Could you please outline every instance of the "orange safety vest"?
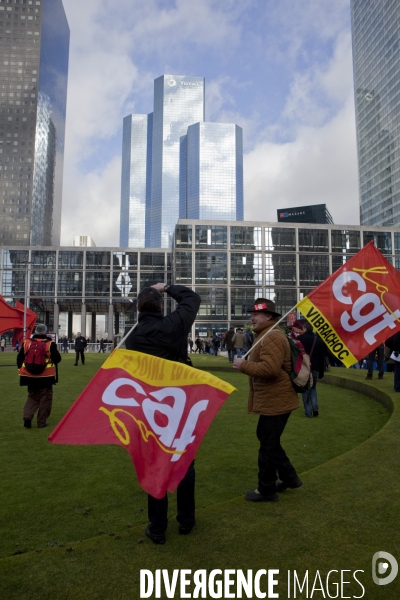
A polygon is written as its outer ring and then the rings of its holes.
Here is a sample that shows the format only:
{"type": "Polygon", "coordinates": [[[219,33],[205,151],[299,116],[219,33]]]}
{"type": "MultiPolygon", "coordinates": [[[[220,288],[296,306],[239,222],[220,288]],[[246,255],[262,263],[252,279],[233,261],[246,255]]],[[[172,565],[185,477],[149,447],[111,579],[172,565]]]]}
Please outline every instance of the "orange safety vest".
{"type": "MultiPolygon", "coordinates": [[[[32,378],[38,379],[42,378],[55,377],[56,373],[55,365],[53,363],[51,359],[50,351],[50,347],[52,342],[51,340],[36,340],[46,344],[46,364],[45,368],[41,374],[34,375],[27,370],[24,362],[22,366],[18,371],[20,376],[24,376],[32,378]]],[[[25,340],[23,346],[24,352],[25,357],[32,343],[32,340],[25,340]]]]}

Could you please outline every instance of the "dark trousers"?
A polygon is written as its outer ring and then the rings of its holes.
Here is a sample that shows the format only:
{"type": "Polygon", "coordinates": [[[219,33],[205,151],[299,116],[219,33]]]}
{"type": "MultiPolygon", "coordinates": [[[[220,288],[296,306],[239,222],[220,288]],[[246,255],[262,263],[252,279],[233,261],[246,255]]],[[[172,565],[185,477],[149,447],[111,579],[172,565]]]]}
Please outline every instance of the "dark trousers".
{"type": "Polygon", "coordinates": [[[284,430],[291,413],[290,412],[280,415],[270,416],[260,415],[257,430],[257,437],[260,443],[258,459],[258,489],[261,494],[267,496],[275,493],[275,485],[278,475],[280,480],[286,483],[293,482],[297,476],[296,472],[280,443],[280,438],[284,430]]]}
{"type": "Polygon", "coordinates": [[[379,377],[383,377],[384,371],[384,349],[383,345],[382,345],[368,355],[367,359],[368,377],[373,377],[373,368],[376,356],[378,372],[379,377]]]}
{"type": "Polygon", "coordinates": [[[37,410],[38,410],[37,421],[38,427],[45,427],[47,419],[50,415],[52,407],[53,390],[52,387],[48,387],[39,389],[28,387],[28,397],[23,410],[23,418],[26,419],[32,420],[37,410]]]}
{"type": "Polygon", "coordinates": [[[79,356],[81,357],[81,361],[84,366],[85,362],[84,351],[82,350],[80,351],[76,351],[76,359],[75,364],[78,364],[79,360],[79,356]]]}
{"type": "Polygon", "coordinates": [[[396,361],[395,360],[394,371],[394,389],[396,392],[400,392],[400,362],[396,361]]]}
{"type": "MultiPolygon", "coordinates": [[[[195,499],[194,495],[195,487],[195,475],[194,462],[192,462],[185,476],[178,486],[177,491],[177,521],[182,525],[193,525],[195,518],[195,499]]],[[[156,535],[165,533],[168,522],[168,498],[167,493],[163,499],[157,499],[148,494],[148,518],[150,522],[149,530],[156,535]]]]}

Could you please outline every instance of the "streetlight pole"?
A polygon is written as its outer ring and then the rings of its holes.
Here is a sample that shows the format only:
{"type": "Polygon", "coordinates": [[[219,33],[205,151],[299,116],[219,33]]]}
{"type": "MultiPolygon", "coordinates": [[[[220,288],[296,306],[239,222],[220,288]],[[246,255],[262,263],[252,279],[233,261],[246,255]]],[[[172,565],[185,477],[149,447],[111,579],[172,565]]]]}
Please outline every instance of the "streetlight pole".
{"type": "Polygon", "coordinates": [[[24,342],[26,338],[27,326],[27,313],[28,291],[28,277],[30,274],[30,269],[31,261],[30,263],[29,261],[25,263],[25,278],[24,305],[23,326],[23,340],[24,342]]]}

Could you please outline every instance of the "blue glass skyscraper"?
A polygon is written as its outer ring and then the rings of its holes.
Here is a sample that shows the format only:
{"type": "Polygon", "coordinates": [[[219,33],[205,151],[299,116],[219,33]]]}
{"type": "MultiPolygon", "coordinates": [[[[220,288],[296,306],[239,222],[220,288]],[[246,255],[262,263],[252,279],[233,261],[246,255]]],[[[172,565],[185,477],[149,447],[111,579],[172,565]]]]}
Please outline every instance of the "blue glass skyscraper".
{"type": "Polygon", "coordinates": [[[180,203],[180,218],[226,220],[243,220],[243,152],[242,129],[238,126],[233,124],[204,122],[194,124],[188,127],[187,140],[182,139],[180,203]],[[184,158],[186,152],[186,173],[184,158]]]}
{"type": "Polygon", "coordinates": [[[123,142],[121,188],[120,235],[120,247],[145,247],[146,199],[147,190],[150,190],[151,176],[152,119],[153,113],[147,115],[130,115],[124,118],[123,125],[123,142]]]}
{"type": "Polygon", "coordinates": [[[354,77],[359,175],[360,203],[360,225],[400,225],[400,38],[400,0],[351,0],[354,77]]]}
{"type": "Polygon", "coordinates": [[[166,75],[156,78],[154,84],[154,107],[153,126],[151,199],[146,222],[146,247],[170,247],[175,227],[179,217],[179,165],[180,137],[186,134],[188,126],[199,121],[204,121],[204,78],[166,75]]]}
{"type": "Polygon", "coordinates": [[[210,218],[228,220],[243,219],[243,165],[242,132],[236,125],[204,123],[204,78],[169,75],[163,75],[154,81],[154,111],[149,115],[132,115],[124,119],[121,198],[120,246],[170,248],[172,242],[175,226],[180,217],[190,217],[195,214],[204,215],[195,218],[210,218]],[[143,206],[145,206],[145,225],[143,228],[143,206]]]}
{"type": "Polygon", "coordinates": [[[0,49],[2,60],[0,71],[1,92],[0,97],[1,120],[0,125],[0,212],[0,244],[23,245],[59,245],[60,239],[66,105],[69,50],[69,29],[62,0],[37,0],[30,2],[0,2],[0,19],[4,21],[4,29],[0,35],[0,49]]]}

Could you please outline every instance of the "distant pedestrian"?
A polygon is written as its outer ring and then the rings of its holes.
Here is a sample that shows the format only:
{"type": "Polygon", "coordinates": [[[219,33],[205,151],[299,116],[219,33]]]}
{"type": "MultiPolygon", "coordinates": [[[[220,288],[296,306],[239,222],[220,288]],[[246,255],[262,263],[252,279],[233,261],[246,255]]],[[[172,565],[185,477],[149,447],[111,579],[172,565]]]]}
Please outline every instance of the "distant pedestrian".
{"type": "Polygon", "coordinates": [[[194,344],[193,340],[190,336],[188,340],[190,354],[191,353],[193,352],[193,348],[194,344]]]}
{"type": "Polygon", "coordinates": [[[383,379],[384,373],[384,344],[382,343],[375,348],[367,357],[367,368],[368,370],[366,378],[368,380],[372,380],[373,376],[373,370],[375,359],[377,363],[378,373],[378,379],[383,379]]]}
{"type": "Polygon", "coordinates": [[[231,327],[225,335],[225,346],[228,352],[228,360],[233,363],[235,351],[235,347],[233,341],[233,337],[235,333],[234,327],[231,327]]]}
{"type": "Polygon", "coordinates": [[[15,351],[19,352],[20,348],[20,344],[18,340],[16,342],[14,351],[15,351]]]}
{"type": "Polygon", "coordinates": [[[79,331],[75,340],[75,347],[76,359],[74,365],[78,366],[79,359],[79,355],[81,357],[81,361],[83,366],[85,363],[85,357],[84,353],[87,343],[86,339],[82,336],[80,332],[79,331]]]}
{"type": "Polygon", "coordinates": [[[99,348],[98,353],[102,352],[105,353],[105,341],[102,337],[99,343],[99,348]]]}
{"type": "Polygon", "coordinates": [[[212,346],[214,351],[214,355],[217,356],[220,345],[220,341],[219,337],[215,334],[215,335],[212,339],[212,346]]]}
{"type": "Polygon", "coordinates": [[[1,340],[0,344],[1,348],[2,353],[3,352],[5,351],[6,341],[4,337],[2,337],[1,340]]]}
{"type": "Polygon", "coordinates": [[[319,337],[313,333],[313,328],[311,324],[307,322],[304,325],[304,333],[298,336],[297,339],[303,345],[305,350],[310,357],[312,377],[313,379],[313,383],[311,388],[302,394],[303,403],[306,417],[310,418],[319,416],[319,408],[317,394],[317,380],[323,378],[325,371],[325,345],[319,337]]]}
{"type": "Polygon", "coordinates": [[[62,340],[63,353],[68,353],[68,340],[67,336],[64,336],[62,340]]]}
{"type": "Polygon", "coordinates": [[[200,337],[197,337],[195,341],[195,353],[197,352],[201,353],[204,352],[203,345],[203,343],[200,337]]]}
{"type": "Polygon", "coordinates": [[[62,360],[56,344],[51,338],[47,336],[47,327],[43,324],[37,324],[34,334],[31,339],[25,340],[17,356],[17,364],[19,369],[20,381],[20,386],[28,386],[28,397],[23,410],[24,428],[31,428],[31,424],[37,410],[37,424],[39,428],[48,426],[47,419],[50,415],[52,407],[53,391],[53,385],[58,381],[56,365],[62,360]]]}
{"type": "Polygon", "coordinates": [[[243,349],[245,345],[246,341],[246,338],[243,332],[243,328],[237,328],[235,333],[232,339],[233,344],[237,354],[237,358],[241,358],[243,353],[243,349]]]}

